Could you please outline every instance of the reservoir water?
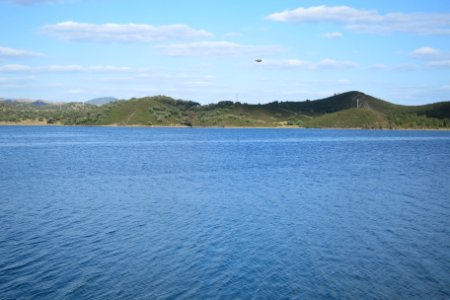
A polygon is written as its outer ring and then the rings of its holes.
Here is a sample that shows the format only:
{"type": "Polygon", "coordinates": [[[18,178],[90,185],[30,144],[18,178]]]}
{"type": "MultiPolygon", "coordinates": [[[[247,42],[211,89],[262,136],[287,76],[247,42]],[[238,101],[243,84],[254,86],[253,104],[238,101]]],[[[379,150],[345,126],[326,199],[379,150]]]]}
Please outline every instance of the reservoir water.
{"type": "Polygon", "coordinates": [[[355,299],[450,299],[450,131],[374,131],[352,130],[139,128],[72,127],[0,127],[0,299],[355,299]]]}

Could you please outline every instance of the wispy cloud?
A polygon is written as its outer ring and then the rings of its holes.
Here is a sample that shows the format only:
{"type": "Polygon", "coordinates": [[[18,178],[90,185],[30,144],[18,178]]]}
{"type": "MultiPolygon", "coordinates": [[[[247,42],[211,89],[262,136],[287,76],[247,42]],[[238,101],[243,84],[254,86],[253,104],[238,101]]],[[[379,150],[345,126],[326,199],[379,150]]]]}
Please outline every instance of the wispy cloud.
{"type": "Polygon", "coordinates": [[[430,47],[423,47],[415,50],[410,53],[410,56],[419,59],[425,60],[427,62],[423,66],[428,69],[450,69],[450,53],[446,52],[430,47]]]}
{"type": "Polygon", "coordinates": [[[229,32],[223,35],[225,36],[223,37],[228,38],[234,38],[242,36],[241,33],[235,32],[229,32]]]}
{"type": "Polygon", "coordinates": [[[18,77],[0,77],[0,87],[3,89],[12,89],[25,88],[31,83],[35,81],[37,79],[33,76],[22,76],[18,77]]]}
{"type": "Polygon", "coordinates": [[[27,72],[31,71],[32,68],[31,67],[27,65],[17,64],[5,64],[7,65],[0,66],[0,72],[8,73],[13,72],[11,73],[22,72],[27,72]]]}
{"type": "Polygon", "coordinates": [[[225,56],[247,54],[251,53],[255,55],[278,53],[284,50],[278,46],[266,46],[248,45],[244,45],[232,42],[222,41],[215,41],[213,42],[199,42],[165,45],[157,46],[157,49],[163,54],[171,56],[225,56]]]}
{"type": "MultiPolygon", "coordinates": [[[[67,1],[63,0],[3,0],[3,2],[7,2],[20,5],[31,5],[44,4],[48,4],[65,2],[67,1]]],[[[2,2],[1,0],[0,2],[2,2]]]]}
{"type": "Polygon", "coordinates": [[[86,68],[82,66],[78,65],[50,65],[52,66],[41,67],[37,68],[36,71],[41,72],[82,72],[86,71],[86,68]]]}
{"type": "Polygon", "coordinates": [[[418,66],[414,64],[401,64],[399,65],[394,66],[389,70],[396,71],[405,72],[416,71],[418,70],[418,66]]]}
{"type": "Polygon", "coordinates": [[[369,66],[368,69],[373,70],[387,70],[388,68],[389,67],[384,64],[373,64],[369,66]]]}
{"type": "Polygon", "coordinates": [[[94,72],[111,73],[109,72],[115,73],[130,72],[134,70],[130,67],[125,67],[106,65],[107,66],[97,65],[95,66],[91,66],[86,70],[94,72]]]}
{"type": "Polygon", "coordinates": [[[183,24],[175,24],[159,26],[155,26],[147,24],[136,24],[132,23],[126,24],[120,24],[112,23],[102,24],[80,23],[72,21],[68,21],[44,26],[42,30],[44,33],[64,40],[74,41],[97,42],[146,42],[161,41],[173,39],[186,39],[210,37],[213,35],[205,30],[197,30],[183,24]]]}
{"type": "Polygon", "coordinates": [[[25,76],[23,77],[0,77],[0,85],[5,85],[21,83],[28,82],[36,80],[37,79],[33,76],[25,76]]]}
{"type": "Polygon", "coordinates": [[[295,59],[288,59],[286,60],[271,60],[263,61],[262,65],[274,66],[278,67],[287,68],[310,69],[314,69],[314,64],[311,63],[303,60],[295,59]]]}
{"type": "Polygon", "coordinates": [[[58,73],[58,72],[62,73],[69,72],[83,72],[104,73],[117,73],[128,72],[132,71],[132,68],[128,67],[112,66],[108,65],[104,66],[100,65],[92,66],[70,65],[52,65],[36,68],[36,72],[50,72],[50,73],[54,72],[58,73]]]}
{"type": "Polygon", "coordinates": [[[375,64],[368,67],[369,70],[380,70],[387,71],[402,72],[406,72],[419,71],[429,69],[450,69],[450,59],[441,59],[439,60],[428,60],[424,63],[419,64],[409,63],[400,64],[388,66],[384,64],[375,64]]]}
{"type": "Polygon", "coordinates": [[[339,61],[327,58],[328,59],[324,59],[317,64],[317,68],[322,69],[347,69],[356,67],[358,65],[354,62],[350,61],[339,61]]]}
{"type": "Polygon", "coordinates": [[[50,66],[40,67],[36,69],[37,72],[64,73],[78,72],[101,73],[119,73],[130,72],[134,71],[131,67],[113,66],[109,65],[103,66],[99,65],[93,66],[69,65],[52,65],[50,66]]]}
{"type": "Polygon", "coordinates": [[[426,66],[430,68],[441,69],[450,69],[450,60],[439,60],[435,61],[431,61],[426,64],[426,66]]]}
{"type": "Polygon", "coordinates": [[[421,47],[423,48],[419,48],[411,52],[410,55],[415,58],[424,59],[435,59],[442,56],[443,52],[439,50],[431,47],[421,47]]]}
{"type": "Polygon", "coordinates": [[[16,49],[5,47],[0,47],[0,59],[3,58],[15,58],[32,57],[43,56],[43,54],[38,52],[28,50],[16,49]]]}
{"type": "Polygon", "coordinates": [[[92,73],[112,73],[139,72],[139,70],[134,70],[130,67],[103,65],[85,66],[73,64],[65,65],[52,65],[46,66],[32,67],[27,65],[17,64],[7,64],[0,67],[0,71],[5,73],[10,72],[20,72],[43,73],[77,73],[81,72],[92,73]]]}
{"type": "Polygon", "coordinates": [[[270,14],[267,19],[274,21],[287,22],[315,22],[328,21],[352,23],[364,21],[367,22],[375,19],[379,20],[379,14],[375,11],[368,11],[360,10],[346,6],[338,6],[332,7],[324,5],[320,6],[315,6],[307,8],[301,7],[291,10],[287,10],[270,14]]]}
{"type": "Polygon", "coordinates": [[[340,32],[328,32],[323,35],[324,38],[330,39],[334,39],[343,37],[343,34],[340,32]]]}
{"type": "Polygon", "coordinates": [[[350,80],[346,79],[339,79],[341,80],[337,80],[337,83],[341,85],[348,85],[352,83],[350,80]]]}
{"type": "Polygon", "coordinates": [[[350,61],[341,61],[327,58],[315,63],[297,59],[277,60],[267,60],[262,62],[261,65],[265,66],[283,68],[297,69],[306,70],[310,70],[333,69],[349,69],[357,67],[357,63],[350,61]]]}
{"type": "Polygon", "coordinates": [[[266,17],[269,20],[281,22],[333,22],[342,24],[346,29],[366,33],[381,33],[402,32],[425,35],[450,35],[450,13],[390,13],[382,15],[375,10],[366,10],[358,9],[347,6],[329,6],[323,5],[321,6],[314,6],[306,8],[300,7],[295,9],[272,13],[266,17]]]}

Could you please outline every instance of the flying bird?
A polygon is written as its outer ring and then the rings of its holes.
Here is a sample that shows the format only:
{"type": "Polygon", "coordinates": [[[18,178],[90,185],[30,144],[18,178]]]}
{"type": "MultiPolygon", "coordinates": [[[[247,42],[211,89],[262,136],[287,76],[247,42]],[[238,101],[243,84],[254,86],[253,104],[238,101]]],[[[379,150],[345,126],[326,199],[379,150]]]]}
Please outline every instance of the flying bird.
{"type": "Polygon", "coordinates": [[[262,59],[257,59],[254,61],[258,63],[262,62],[262,59]]]}

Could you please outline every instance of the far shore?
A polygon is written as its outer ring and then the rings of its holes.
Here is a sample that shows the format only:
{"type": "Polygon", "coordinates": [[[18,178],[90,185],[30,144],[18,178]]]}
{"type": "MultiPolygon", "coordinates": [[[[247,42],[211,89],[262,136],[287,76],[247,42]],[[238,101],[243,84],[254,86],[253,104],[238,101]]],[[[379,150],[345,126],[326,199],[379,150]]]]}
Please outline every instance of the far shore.
{"type": "Polygon", "coordinates": [[[4,127],[15,126],[31,126],[54,127],[112,127],[135,128],[214,128],[221,129],[219,128],[228,129],[312,129],[335,130],[400,130],[398,131],[406,130],[415,131],[413,130],[432,131],[449,131],[450,128],[358,128],[326,127],[305,127],[282,125],[284,126],[253,126],[255,127],[247,126],[196,126],[172,125],[149,125],[129,124],[125,125],[119,124],[97,125],[96,124],[90,125],[67,125],[59,123],[49,124],[44,121],[43,122],[26,120],[21,122],[0,122],[0,126],[6,126],[4,127]]]}

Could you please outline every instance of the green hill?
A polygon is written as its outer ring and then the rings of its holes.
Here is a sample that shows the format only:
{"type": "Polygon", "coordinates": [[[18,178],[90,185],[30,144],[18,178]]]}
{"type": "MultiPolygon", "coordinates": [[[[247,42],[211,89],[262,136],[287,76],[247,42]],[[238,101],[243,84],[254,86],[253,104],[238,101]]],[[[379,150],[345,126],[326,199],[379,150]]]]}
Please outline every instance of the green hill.
{"type": "Polygon", "coordinates": [[[177,100],[164,96],[156,96],[137,99],[134,98],[126,101],[118,101],[102,106],[103,113],[103,117],[98,120],[98,124],[107,125],[111,124],[120,125],[157,125],[166,126],[189,125],[189,114],[194,107],[201,106],[198,103],[190,101],[177,100]]]}
{"type": "Polygon", "coordinates": [[[222,127],[282,127],[287,126],[329,128],[445,128],[450,127],[450,102],[442,102],[418,106],[408,106],[398,105],[355,91],[351,91],[322,99],[311,101],[301,101],[273,102],[266,104],[248,104],[230,101],[221,101],[215,104],[204,105],[191,101],[178,100],[164,96],[157,96],[111,102],[100,106],[78,103],[69,103],[61,105],[34,106],[26,103],[15,103],[0,101],[0,122],[20,123],[26,120],[38,120],[49,123],[73,125],[114,125],[177,126],[222,127]]]}

